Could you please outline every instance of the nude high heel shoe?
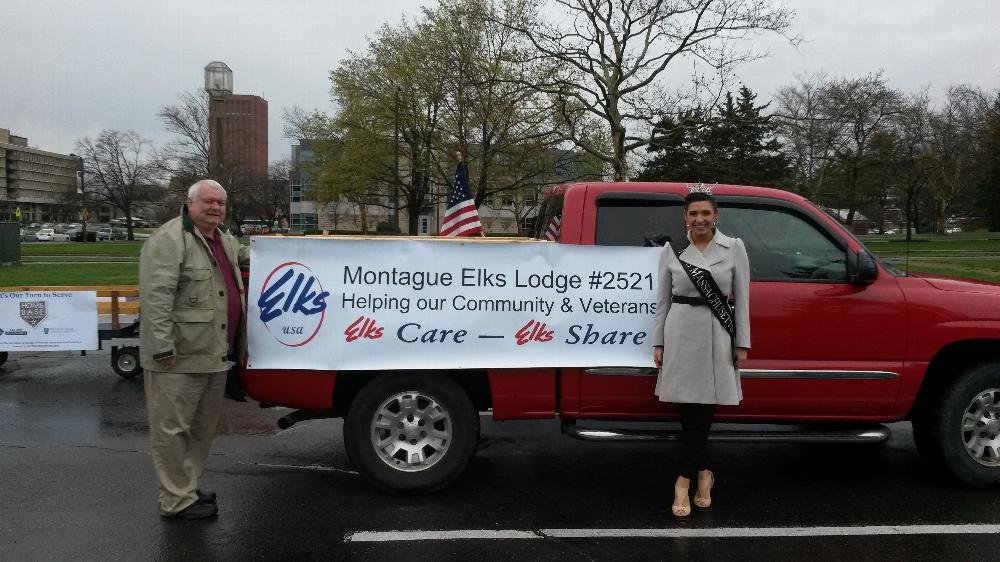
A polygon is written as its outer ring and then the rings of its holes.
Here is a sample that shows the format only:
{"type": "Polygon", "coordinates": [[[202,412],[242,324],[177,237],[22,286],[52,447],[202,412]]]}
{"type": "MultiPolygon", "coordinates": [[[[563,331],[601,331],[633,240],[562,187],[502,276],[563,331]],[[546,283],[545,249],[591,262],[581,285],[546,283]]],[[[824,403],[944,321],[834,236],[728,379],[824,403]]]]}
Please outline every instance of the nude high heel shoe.
{"type": "Polygon", "coordinates": [[[690,491],[690,480],[688,480],[688,486],[681,487],[680,483],[681,477],[679,477],[675,482],[675,495],[671,510],[676,520],[683,522],[688,520],[691,513],[691,508],[690,504],[686,505],[681,505],[677,502],[681,499],[688,499],[690,491]]]}
{"type": "Polygon", "coordinates": [[[714,473],[708,470],[709,480],[708,491],[709,493],[707,497],[700,496],[701,489],[700,482],[699,483],[698,489],[695,494],[693,500],[695,506],[702,511],[708,510],[712,504],[712,499],[710,494],[711,490],[714,486],[714,473]]]}

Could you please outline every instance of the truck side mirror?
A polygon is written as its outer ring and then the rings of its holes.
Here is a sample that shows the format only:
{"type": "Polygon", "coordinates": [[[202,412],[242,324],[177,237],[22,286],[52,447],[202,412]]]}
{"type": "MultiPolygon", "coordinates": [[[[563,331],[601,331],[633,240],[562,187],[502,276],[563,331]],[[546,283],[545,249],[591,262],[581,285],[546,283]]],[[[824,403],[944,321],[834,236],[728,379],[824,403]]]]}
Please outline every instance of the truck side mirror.
{"type": "Polygon", "coordinates": [[[867,252],[863,250],[849,253],[847,265],[849,281],[853,284],[872,284],[878,277],[878,269],[874,258],[867,252]]]}

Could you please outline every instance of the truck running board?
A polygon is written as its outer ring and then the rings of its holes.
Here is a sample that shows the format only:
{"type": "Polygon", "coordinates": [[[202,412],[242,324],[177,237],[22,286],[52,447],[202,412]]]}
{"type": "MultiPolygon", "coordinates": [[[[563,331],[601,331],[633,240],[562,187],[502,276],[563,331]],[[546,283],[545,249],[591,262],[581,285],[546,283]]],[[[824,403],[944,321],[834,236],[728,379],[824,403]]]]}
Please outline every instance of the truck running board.
{"type": "MultiPolygon", "coordinates": [[[[889,429],[882,425],[851,427],[768,426],[764,428],[757,426],[744,429],[734,429],[732,424],[726,424],[724,428],[714,429],[709,433],[709,441],[718,442],[795,443],[864,443],[875,444],[887,441],[891,434],[889,429]]],[[[563,421],[562,432],[574,438],[589,441],[616,442],[649,442],[678,441],[680,437],[680,428],[650,429],[628,428],[578,427],[574,421],[563,421]]]]}

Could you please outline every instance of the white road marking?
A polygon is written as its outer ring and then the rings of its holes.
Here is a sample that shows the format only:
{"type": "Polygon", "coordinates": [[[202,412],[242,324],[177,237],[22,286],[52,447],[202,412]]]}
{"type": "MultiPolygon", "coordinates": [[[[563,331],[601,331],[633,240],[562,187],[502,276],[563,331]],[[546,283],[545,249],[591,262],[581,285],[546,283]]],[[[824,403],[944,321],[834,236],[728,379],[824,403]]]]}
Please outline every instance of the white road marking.
{"type": "Polygon", "coordinates": [[[240,461],[236,464],[273,468],[289,469],[308,470],[326,472],[336,472],[355,475],[360,475],[357,471],[348,470],[339,468],[321,465],[289,465],[265,463],[240,461]]]}
{"type": "Polygon", "coordinates": [[[1000,534],[1000,525],[978,524],[960,525],[901,525],[879,526],[809,527],[763,527],[759,528],[743,527],[691,529],[666,528],[574,529],[541,529],[537,531],[515,530],[465,530],[359,531],[345,535],[345,542],[399,542],[433,540],[480,540],[558,538],[733,538],[788,537],[861,536],[897,535],[1000,534]]]}
{"type": "Polygon", "coordinates": [[[801,537],[847,536],[904,535],[958,534],[987,534],[1000,533],[1000,525],[970,524],[966,525],[909,525],[875,526],[813,527],[773,527],[751,528],[747,527],[690,529],[540,529],[540,533],[546,536],[561,538],[609,538],[630,537],[673,538],[689,537],[694,538],[801,537]]]}
{"type": "Polygon", "coordinates": [[[345,538],[345,542],[396,542],[426,540],[439,540],[484,539],[488,540],[501,539],[537,539],[543,537],[533,531],[511,530],[454,530],[450,531],[387,531],[383,532],[369,531],[361,531],[349,534],[345,538]]]}

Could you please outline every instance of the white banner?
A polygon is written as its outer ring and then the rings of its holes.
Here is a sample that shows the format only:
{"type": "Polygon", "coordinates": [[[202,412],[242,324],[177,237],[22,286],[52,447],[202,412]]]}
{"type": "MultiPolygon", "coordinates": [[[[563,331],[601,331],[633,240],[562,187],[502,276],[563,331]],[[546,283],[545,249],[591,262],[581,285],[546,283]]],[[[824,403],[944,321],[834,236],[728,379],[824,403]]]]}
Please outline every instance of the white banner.
{"type": "Polygon", "coordinates": [[[35,292],[0,292],[0,351],[96,350],[98,346],[98,324],[96,291],[39,291],[35,292]]]}
{"type": "Polygon", "coordinates": [[[251,271],[248,292],[249,368],[350,370],[616,366],[653,366],[651,341],[659,248],[598,247],[537,243],[505,243],[404,240],[363,240],[257,237],[251,239],[251,271]]]}

